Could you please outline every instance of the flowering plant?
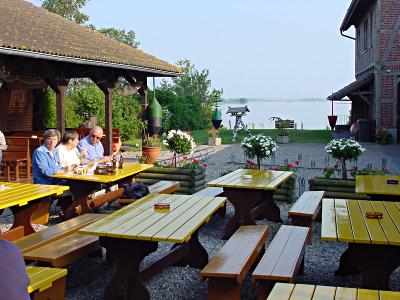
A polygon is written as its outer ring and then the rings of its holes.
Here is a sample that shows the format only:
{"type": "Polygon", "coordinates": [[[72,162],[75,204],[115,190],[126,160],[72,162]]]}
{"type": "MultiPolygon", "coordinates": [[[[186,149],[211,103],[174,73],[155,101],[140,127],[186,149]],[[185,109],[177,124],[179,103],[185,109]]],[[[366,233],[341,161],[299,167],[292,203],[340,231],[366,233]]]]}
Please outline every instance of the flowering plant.
{"type": "Polygon", "coordinates": [[[163,143],[166,147],[168,149],[173,152],[172,166],[176,168],[176,158],[177,154],[187,154],[191,153],[196,145],[193,138],[192,139],[191,135],[186,132],[184,132],[180,130],[171,130],[166,134],[164,134],[165,140],[164,138],[163,143]]]}
{"type": "Polygon", "coordinates": [[[194,141],[192,137],[187,133],[180,130],[171,130],[166,134],[164,134],[165,140],[164,138],[163,143],[166,147],[168,149],[178,154],[187,154],[191,152],[194,148],[196,146],[194,141]]]}
{"type": "Polygon", "coordinates": [[[247,160],[246,163],[243,168],[246,169],[257,169],[257,164],[250,160],[247,160]]]}
{"type": "Polygon", "coordinates": [[[340,174],[341,170],[340,172],[339,165],[337,164],[335,164],[334,167],[325,167],[323,171],[323,173],[326,179],[327,178],[331,178],[335,173],[340,174]]]}
{"type": "Polygon", "coordinates": [[[217,138],[219,134],[219,133],[218,129],[213,128],[208,131],[208,136],[213,138],[217,138]]]}
{"type": "Polygon", "coordinates": [[[272,169],[272,170],[279,171],[287,171],[296,172],[299,166],[299,160],[297,160],[292,163],[294,164],[290,163],[285,164],[287,165],[280,166],[273,168],[272,169]]]}
{"type": "Polygon", "coordinates": [[[350,174],[354,177],[358,175],[384,175],[389,173],[388,169],[386,168],[382,168],[381,170],[377,169],[368,169],[370,168],[358,169],[357,167],[353,167],[350,171],[350,174]]]}
{"type": "Polygon", "coordinates": [[[391,134],[388,130],[384,129],[380,129],[376,131],[376,139],[377,143],[385,145],[385,144],[389,144],[392,142],[393,138],[391,134]]]}
{"type": "Polygon", "coordinates": [[[182,168],[191,169],[204,169],[206,168],[206,164],[205,163],[201,163],[196,159],[188,159],[187,157],[183,157],[183,161],[180,163],[180,167],[182,168]]]}
{"type": "Polygon", "coordinates": [[[143,140],[143,146],[152,147],[159,147],[160,145],[160,138],[156,135],[152,135],[154,136],[150,136],[143,140]]]}
{"type": "Polygon", "coordinates": [[[241,144],[247,156],[251,158],[256,157],[257,159],[257,164],[259,170],[260,168],[261,159],[265,158],[269,156],[275,152],[278,148],[276,143],[271,137],[262,135],[250,135],[244,138],[241,144]]]}

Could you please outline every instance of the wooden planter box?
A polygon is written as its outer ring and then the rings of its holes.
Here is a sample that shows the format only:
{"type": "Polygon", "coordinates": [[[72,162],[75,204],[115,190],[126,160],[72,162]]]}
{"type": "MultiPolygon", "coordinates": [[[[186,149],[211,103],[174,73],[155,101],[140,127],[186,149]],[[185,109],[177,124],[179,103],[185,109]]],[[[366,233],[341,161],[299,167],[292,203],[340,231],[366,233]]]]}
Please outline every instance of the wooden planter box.
{"type": "Polygon", "coordinates": [[[278,188],[274,194],[273,198],[275,202],[276,201],[282,201],[293,202],[294,198],[295,181],[295,177],[293,176],[285,183],[278,188]]]}
{"type": "Polygon", "coordinates": [[[317,190],[326,191],[325,197],[328,198],[351,199],[364,199],[369,200],[370,198],[368,195],[364,194],[355,193],[355,179],[349,179],[345,180],[337,178],[314,178],[309,180],[309,191],[317,190]]]}
{"type": "Polygon", "coordinates": [[[157,182],[161,180],[178,181],[180,182],[180,189],[175,193],[180,194],[192,194],[206,187],[205,173],[205,169],[195,169],[173,168],[166,168],[154,167],[142,172],[135,176],[135,182],[141,182],[147,185],[150,185],[157,182]]]}

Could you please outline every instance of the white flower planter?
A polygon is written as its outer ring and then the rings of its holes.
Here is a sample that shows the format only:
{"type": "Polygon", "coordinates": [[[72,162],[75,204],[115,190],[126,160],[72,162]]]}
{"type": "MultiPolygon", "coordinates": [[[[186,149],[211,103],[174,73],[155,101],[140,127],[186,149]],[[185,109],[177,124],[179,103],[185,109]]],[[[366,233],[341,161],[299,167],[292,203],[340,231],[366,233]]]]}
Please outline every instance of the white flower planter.
{"type": "Polygon", "coordinates": [[[290,142],[289,137],[290,136],[277,136],[277,143],[284,144],[288,144],[290,142]]]}
{"type": "Polygon", "coordinates": [[[211,146],[220,146],[221,144],[221,138],[217,137],[218,138],[208,137],[208,145],[211,146]]]}

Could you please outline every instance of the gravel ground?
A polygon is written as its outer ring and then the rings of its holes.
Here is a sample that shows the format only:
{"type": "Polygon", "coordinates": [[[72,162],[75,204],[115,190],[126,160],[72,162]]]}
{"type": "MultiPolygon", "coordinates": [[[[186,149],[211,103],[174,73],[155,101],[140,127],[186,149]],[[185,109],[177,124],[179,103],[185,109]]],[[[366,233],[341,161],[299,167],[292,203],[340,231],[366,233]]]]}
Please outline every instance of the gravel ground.
{"type": "MultiPolygon", "coordinates": [[[[346,247],[345,243],[324,242],[320,240],[320,224],[316,223],[313,233],[313,244],[306,247],[304,275],[297,276],[296,282],[303,283],[355,287],[360,285],[360,276],[335,276],[334,271],[338,268],[339,257],[346,247]]],[[[110,280],[115,270],[115,266],[98,257],[86,257],[68,267],[66,298],[71,300],[102,299],[104,288],[110,280]]],[[[199,280],[199,270],[188,267],[169,267],[146,283],[153,299],[206,299],[207,285],[199,280]]],[[[281,145],[275,158],[264,161],[265,167],[272,164],[281,165],[287,159],[289,163],[298,159],[301,153],[301,167],[297,173],[297,178],[308,179],[322,174],[322,169],[327,163],[323,144],[293,144],[281,145]],[[311,164],[315,164],[315,168],[311,169],[311,164]]],[[[207,181],[218,177],[227,172],[239,168],[244,160],[243,153],[239,144],[230,146],[222,146],[210,155],[207,155],[207,181]]],[[[388,167],[391,173],[400,174],[399,145],[392,145],[384,146],[372,144],[363,144],[367,149],[358,161],[358,166],[362,168],[369,164],[376,168],[380,168],[382,164],[382,159],[386,157],[388,167]]],[[[233,207],[228,203],[227,217],[223,218],[217,215],[201,228],[199,238],[211,257],[223,246],[224,242],[219,238],[226,223],[233,214],[233,207]]],[[[257,290],[248,275],[242,286],[242,299],[256,299],[257,290]]],[[[158,251],[150,255],[144,260],[143,265],[147,265],[165,253],[172,245],[167,243],[160,243],[158,251]]],[[[266,245],[268,246],[280,225],[266,220],[261,220],[256,223],[270,226],[269,240],[266,245]]],[[[400,271],[396,270],[391,277],[390,285],[393,290],[400,290],[400,271]]],[[[288,223],[287,212],[292,204],[281,202],[279,205],[284,223],[288,223]]],[[[0,218],[0,229],[5,230],[10,222],[10,217],[0,218]]],[[[204,153],[209,152],[206,147],[202,147],[204,153]]],[[[296,183],[297,194],[300,186],[296,183]]],[[[330,161],[328,165],[333,165],[334,161],[330,161]]]]}

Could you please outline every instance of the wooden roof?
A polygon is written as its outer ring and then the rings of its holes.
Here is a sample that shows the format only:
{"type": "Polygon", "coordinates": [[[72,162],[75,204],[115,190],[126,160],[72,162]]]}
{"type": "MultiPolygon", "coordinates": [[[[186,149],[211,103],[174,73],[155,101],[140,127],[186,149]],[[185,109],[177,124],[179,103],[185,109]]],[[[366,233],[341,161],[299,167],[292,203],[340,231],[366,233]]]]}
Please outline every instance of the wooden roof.
{"type": "Polygon", "coordinates": [[[368,87],[368,85],[374,78],[374,76],[375,75],[371,74],[363,78],[357,80],[351,83],[338,91],[327,97],[327,100],[333,101],[342,99],[346,96],[351,96],[352,94],[357,92],[366,87],[368,87]]]}
{"type": "Polygon", "coordinates": [[[364,1],[356,0],[352,0],[344,18],[341,25],[340,30],[342,32],[347,30],[353,25],[357,25],[359,21],[363,18],[368,11],[370,7],[377,0],[362,0],[364,1]]]}
{"type": "Polygon", "coordinates": [[[21,56],[36,54],[36,58],[53,59],[65,59],[69,62],[83,64],[91,64],[96,63],[100,66],[110,66],[130,70],[147,72],[156,76],[158,74],[172,76],[182,74],[181,68],[142,51],[119,42],[87,27],[79,25],[60,16],[22,0],[0,0],[0,53],[21,56]]]}

